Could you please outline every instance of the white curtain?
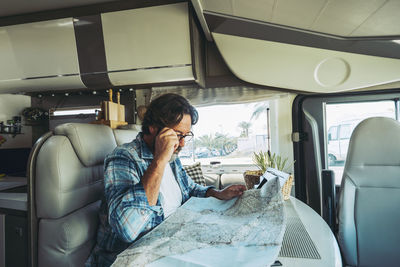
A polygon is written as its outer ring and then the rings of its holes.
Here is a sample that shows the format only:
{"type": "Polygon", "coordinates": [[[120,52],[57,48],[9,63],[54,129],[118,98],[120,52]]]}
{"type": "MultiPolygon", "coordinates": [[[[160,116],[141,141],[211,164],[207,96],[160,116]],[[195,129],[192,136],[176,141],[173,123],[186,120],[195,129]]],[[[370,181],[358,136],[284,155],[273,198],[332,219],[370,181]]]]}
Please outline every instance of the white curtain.
{"type": "Polygon", "coordinates": [[[245,103],[271,100],[288,96],[289,93],[274,90],[255,88],[240,86],[231,87],[209,88],[204,89],[193,86],[169,86],[167,87],[153,87],[151,91],[151,100],[165,93],[175,93],[183,96],[190,101],[191,104],[198,107],[203,106],[245,103]]]}

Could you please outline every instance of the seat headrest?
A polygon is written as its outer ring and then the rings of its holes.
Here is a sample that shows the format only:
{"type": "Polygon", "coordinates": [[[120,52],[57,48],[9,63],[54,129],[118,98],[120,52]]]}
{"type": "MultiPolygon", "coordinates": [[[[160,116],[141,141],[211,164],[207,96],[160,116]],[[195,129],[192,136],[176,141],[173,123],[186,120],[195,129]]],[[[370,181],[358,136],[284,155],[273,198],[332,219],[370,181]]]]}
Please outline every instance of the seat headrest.
{"type": "Polygon", "coordinates": [[[55,135],[62,135],[67,137],[70,141],[78,157],[85,167],[87,167],[102,164],[106,155],[110,153],[117,146],[112,129],[105,125],[74,123],[66,123],[56,127],[54,131],[55,135]]]}
{"type": "Polygon", "coordinates": [[[384,117],[375,117],[366,119],[360,123],[354,130],[350,140],[346,164],[355,165],[377,165],[396,166],[400,165],[400,159],[398,156],[400,149],[400,123],[393,119],[384,117]]]}
{"type": "Polygon", "coordinates": [[[121,144],[132,142],[132,140],[134,140],[139,132],[140,132],[140,128],[136,125],[128,125],[130,126],[125,128],[119,129],[115,129],[113,130],[117,145],[123,145],[121,144]]]}

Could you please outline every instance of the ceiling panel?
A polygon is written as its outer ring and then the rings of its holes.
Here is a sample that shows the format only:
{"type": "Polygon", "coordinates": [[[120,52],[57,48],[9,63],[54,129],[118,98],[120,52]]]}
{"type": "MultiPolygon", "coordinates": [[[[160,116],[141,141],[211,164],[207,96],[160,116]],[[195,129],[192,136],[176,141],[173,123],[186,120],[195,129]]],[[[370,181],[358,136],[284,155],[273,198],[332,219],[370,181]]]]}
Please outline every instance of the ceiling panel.
{"type": "Polygon", "coordinates": [[[272,16],[275,0],[250,0],[252,1],[246,0],[232,0],[234,15],[236,16],[250,18],[256,20],[267,21],[272,20],[272,16]]]}
{"type": "Polygon", "coordinates": [[[363,37],[374,36],[389,36],[400,35],[400,0],[294,0],[191,0],[197,1],[202,3],[203,10],[213,12],[221,13],[231,16],[236,16],[254,20],[258,20],[281,25],[333,35],[348,37],[353,36],[363,37]]]}
{"type": "Polygon", "coordinates": [[[255,84],[319,93],[331,93],[351,90],[396,82],[400,80],[400,74],[398,70],[400,66],[400,59],[387,58],[309,47],[235,36],[227,34],[213,33],[213,37],[220,52],[230,70],[240,79],[255,84]]]}
{"type": "Polygon", "coordinates": [[[279,0],[274,13],[272,22],[277,24],[286,25],[298,28],[309,29],[318,16],[318,15],[323,8],[327,0],[302,0],[300,5],[296,5],[297,0],[279,0]]]}
{"type": "Polygon", "coordinates": [[[231,0],[217,0],[219,1],[213,0],[198,0],[200,1],[203,8],[203,10],[207,10],[219,13],[228,14],[233,15],[233,5],[231,0]]]}
{"type": "Polygon", "coordinates": [[[384,4],[385,0],[368,0],[370,1],[362,0],[338,0],[329,2],[319,18],[315,22],[311,29],[318,32],[323,32],[335,35],[344,36],[348,36],[356,29],[376,11],[384,4]]]}
{"type": "Polygon", "coordinates": [[[352,36],[377,35],[375,36],[384,35],[400,35],[400,0],[390,0],[392,1],[387,1],[385,5],[381,7],[378,11],[368,18],[357,30],[352,33],[352,36]]]}

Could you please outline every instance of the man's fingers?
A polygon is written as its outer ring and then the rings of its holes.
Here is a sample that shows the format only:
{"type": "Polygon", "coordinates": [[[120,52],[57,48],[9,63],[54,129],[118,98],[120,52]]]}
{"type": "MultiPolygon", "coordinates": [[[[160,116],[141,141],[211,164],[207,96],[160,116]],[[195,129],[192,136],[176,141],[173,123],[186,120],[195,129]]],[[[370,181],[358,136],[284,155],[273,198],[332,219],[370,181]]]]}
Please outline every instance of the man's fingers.
{"type": "Polygon", "coordinates": [[[169,140],[172,136],[173,139],[171,139],[175,142],[174,145],[174,149],[176,149],[179,145],[179,141],[178,137],[176,133],[173,129],[166,127],[164,127],[160,132],[158,136],[159,139],[169,140]]]}
{"type": "Polygon", "coordinates": [[[237,185],[237,190],[244,191],[246,190],[246,186],[242,185],[237,185]]]}
{"type": "Polygon", "coordinates": [[[233,192],[235,196],[239,196],[243,194],[243,193],[246,189],[246,187],[242,185],[233,185],[233,192]]]}
{"type": "Polygon", "coordinates": [[[238,196],[241,196],[246,189],[247,188],[243,185],[231,185],[223,190],[222,192],[224,196],[223,199],[224,199],[228,200],[238,196]]]}
{"type": "Polygon", "coordinates": [[[159,136],[166,135],[176,135],[175,131],[170,128],[166,127],[165,127],[160,131],[159,136]]]}
{"type": "Polygon", "coordinates": [[[159,133],[156,138],[156,145],[155,152],[157,156],[161,156],[169,159],[173,153],[177,148],[179,145],[179,139],[177,135],[173,129],[166,127],[164,127],[159,133]]]}
{"type": "Polygon", "coordinates": [[[179,146],[179,141],[175,143],[174,148],[174,152],[179,146]]]}
{"type": "Polygon", "coordinates": [[[243,193],[243,191],[235,191],[236,193],[236,195],[242,195],[243,193]]]}
{"type": "Polygon", "coordinates": [[[246,187],[243,185],[233,185],[232,184],[231,189],[235,191],[240,191],[242,192],[246,190],[246,187]]]}

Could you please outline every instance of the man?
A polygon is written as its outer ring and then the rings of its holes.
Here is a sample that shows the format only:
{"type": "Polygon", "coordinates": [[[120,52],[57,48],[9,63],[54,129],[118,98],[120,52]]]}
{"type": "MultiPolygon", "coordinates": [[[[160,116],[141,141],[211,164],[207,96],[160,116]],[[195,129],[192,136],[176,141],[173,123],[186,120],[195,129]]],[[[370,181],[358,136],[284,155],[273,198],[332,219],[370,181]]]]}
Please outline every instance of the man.
{"type": "Polygon", "coordinates": [[[100,212],[100,224],[98,232],[96,245],[85,265],[90,266],[110,266],[116,258],[117,254],[121,252],[136,240],[159,224],[192,196],[201,197],[214,197],[225,200],[241,195],[246,188],[242,185],[233,185],[221,191],[196,184],[191,180],[183,169],[177,154],[185,144],[185,138],[192,138],[191,128],[198,120],[198,114],[195,108],[183,97],[175,94],[165,94],[151,102],[142,123],[142,131],[132,142],[116,148],[105,160],[105,195],[100,212]]]}

